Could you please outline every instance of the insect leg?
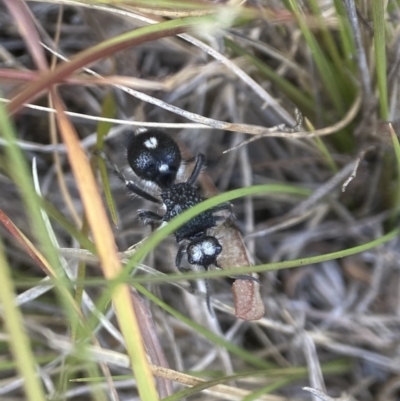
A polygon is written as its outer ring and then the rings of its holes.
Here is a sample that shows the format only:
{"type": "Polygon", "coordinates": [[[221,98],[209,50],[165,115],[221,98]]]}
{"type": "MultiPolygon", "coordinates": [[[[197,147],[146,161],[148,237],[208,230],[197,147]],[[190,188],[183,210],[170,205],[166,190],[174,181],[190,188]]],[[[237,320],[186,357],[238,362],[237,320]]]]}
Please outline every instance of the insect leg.
{"type": "Polygon", "coordinates": [[[223,203],[210,209],[210,210],[212,213],[221,211],[226,210],[232,211],[232,204],[228,202],[224,202],[226,203],[223,203]]]}
{"type": "MultiPolygon", "coordinates": [[[[186,253],[186,246],[184,245],[180,245],[179,249],[176,256],[175,262],[176,266],[181,273],[185,273],[190,271],[192,270],[182,267],[182,261],[183,257],[186,253]]],[[[196,290],[196,287],[193,281],[189,281],[190,290],[189,288],[190,293],[194,294],[196,290]]]]}
{"type": "Polygon", "coordinates": [[[156,203],[160,204],[162,202],[140,188],[132,181],[124,179],[126,180],[124,182],[128,190],[145,199],[154,203],[156,203]]]}
{"type": "Polygon", "coordinates": [[[209,312],[212,317],[215,317],[214,309],[212,308],[211,303],[211,281],[208,279],[207,278],[205,282],[206,290],[206,302],[207,308],[209,312]]]}
{"type": "Polygon", "coordinates": [[[154,222],[158,223],[163,220],[163,216],[159,215],[156,213],[151,211],[140,209],[138,211],[138,215],[141,222],[146,225],[154,222]]]}
{"type": "Polygon", "coordinates": [[[180,245],[179,249],[176,256],[175,263],[175,264],[179,271],[183,272],[187,272],[191,270],[189,269],[183,268],[182,265],[182,261],[183,257],[186,253],[186,246],[184,245],[180,245]]]}
{"type": "Polygon", "coordinates": [[[188,184],[193,185],[195,181],[196,181],[205,162],[205,157],[203,154],[199,153],[196,158],[196,163],[191,175],[187,181],[188,184]]]}
{"type": "Polygon", "coordinates": [[[108,166],[114,174],[118,177],[120,181],[124,183],[127,189],[139,196],[145,199],[154,203],[161,203],[161,201],[157,199],[140,188],[132,181],[127,179],[117,166],[117,165],[111,162],[104,152],[98,151],[97,154],[104,159],[108,166]]]}

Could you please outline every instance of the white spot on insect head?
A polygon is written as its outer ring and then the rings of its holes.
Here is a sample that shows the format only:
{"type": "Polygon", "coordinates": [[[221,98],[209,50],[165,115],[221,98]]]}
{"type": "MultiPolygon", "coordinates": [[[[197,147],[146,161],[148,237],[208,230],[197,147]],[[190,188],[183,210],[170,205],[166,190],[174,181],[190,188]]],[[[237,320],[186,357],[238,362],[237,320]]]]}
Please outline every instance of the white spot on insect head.
{"type": "Polygon", "coordinates": [[[153,149],[157,148],[158,144],[158,142],[156,138],[155,137],[151,137],[145,141],[144,144],[148,149],[153,149]]]}
{"type": "Polygon", "coordinates": [[[203,256],[203,251],[201,245],[194,245],[191,250],[191,254],[192,260],[196,263],[200,262],[202,260],[203,256]]]}
{"type": "Polygon", "coordinates": [[[205,255],[214,255],[215,253],[215,248],[214,244],[210,241],[206,241],[202,243],[202,251],[203,251],[205,255]]]}
{"type": "Polygon", "coordinates": [[[159,168],[160,173],[161,172],[165,172],[169,170],[169,166],[166,164],[161,164],[159,168]]]}

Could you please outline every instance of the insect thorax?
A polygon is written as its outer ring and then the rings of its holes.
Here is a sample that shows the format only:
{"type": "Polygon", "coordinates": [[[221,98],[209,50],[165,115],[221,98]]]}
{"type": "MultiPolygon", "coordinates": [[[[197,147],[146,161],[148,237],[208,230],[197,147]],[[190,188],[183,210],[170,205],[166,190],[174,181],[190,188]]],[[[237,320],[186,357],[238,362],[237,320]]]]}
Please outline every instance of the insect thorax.
{"type": "MultiPolygon", "coordinates": [[[[165,190],[161,194],[166,210],[163,220],[167,222],[178,215],[201,202],[204,199],[199,195],[197,190],[191,185],[187,183],[178,183],[165,190]]],[[[202,234],[208,229],[216,226],[216,220],[211,211],[206,211],[195,217],[178,229],[175,233],[176,241],[180,242],[184,239],[189,239],[202,234]]]]}

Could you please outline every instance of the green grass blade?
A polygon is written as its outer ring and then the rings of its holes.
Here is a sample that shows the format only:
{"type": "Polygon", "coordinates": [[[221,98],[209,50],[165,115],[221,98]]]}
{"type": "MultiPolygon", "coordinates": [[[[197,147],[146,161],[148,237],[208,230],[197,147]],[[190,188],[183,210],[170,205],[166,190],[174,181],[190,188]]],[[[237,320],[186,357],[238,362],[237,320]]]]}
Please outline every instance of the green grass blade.
{"type": "Polygon", "coordinates": [[[52,204],[45,199],[41,198],[41,205],[48,215],[62,227],[69,234],[79,243],[81,247],[91,252],[95,255],[97,253],[94,245],[92,241],[79,230],[52,204]]]}
{"type": "MultiPolygon", "coordinates": [[[[386,234],[381,237],[360,245],[339,251],[310,257],[273,263],[244,267],[233,267],[228,270],[219,270],[203,272],[199,273],[193,272],[174,274],[169,274],[166,276],[150,276],[130,278],[126,280],[133,285],[136,283],[159,283],[167,281],[193,280],[197,279],[208,278],[226,277],[232,275],[232,269],[237,274],[248,274],[252,272],[259,272],[272,271],[309,265],[342,258],[364,252],[386,243],[397,237],[400,233],[400,229],[395,229],[386,234]]],[[[94,279],[93,284],[98,286],[98,281],[94,279]]],[[[89,285],[91,280],[86,283],[89,285]]]]}
{"type": "Polygon", "coordinates": [[[341,39],[340,43],[342,47],[342,52],[343,56],[342,61],[350,71],[355,75],[357,71],[357,65],[355,59],[353,55],[355,52],[355,45],[353,37],[353,33],[351,27],[346,11],[345,7],[342,0],[334,0],[338,25],[339,34],[341,39]]]}
{"type": "MultiPolygon", "coordinates": [[[[272,271],[309,265],[342,258],[364,252],[386,243],[397,237],[400,233],[400,229],[395,229],[386,234],[381,237],[360,245],[335,252],[304,258],[266,264],[244,267],[233,267],[228,270],[218,270],[203,272],[188,272],[184,274],[181,273],[158,276],[145,276],[132,278],[118,277],[116,280],[122,280],[125,278],[125,282],[135,285],[137,283],[158,283],[187,280],[193,280],[197,279],[227,277],[232,275],[232,268],[238,274],[248,274],[252,272],[259,272],[272,271]]],[[[87,279],[84,285],[91,286],[96,286],[104,284],[104,279],[87,279]]],[[[103,306],[109,301],[109,294],[104,294],[102,300],[98,303],[103,306]]],[[[116,285],[109,281],[108,283],[112,286],[116,285]]]]}
{"type": "Polygon", "coordinates": [[[344,100],[340,92],[337,84],[339,81],[337,74],[328,61],[310,28],[309,28],[296,0],[288,0],[291,6],[291,10],[293,11],[299,23],[300,28],[309,47],[312,55],[324,84],[333,104],[340,115],[343,115],[345,111],[344,104],[344,100]]]}
{"type": "Polygon", "coordinates": [[[26,399],[32,401],[45,401],[46,399],[44,391],[36,371],[35,364],[35,360],[31,349],[29,337],[25,331],[22,320],[22,314],[15,304],[15,290],[11,275],[11,271],[4,254],[3,244],[0,242],[0,280],[1,284],[0,299],[0,303],[2,307],[2,313],[9,335],[9,341],[16,365],[24,381],[25,393],[26,399]]]}
{"type": "Polygon", "coordinates": [[[15,290],[11,275],[11,271],[4,254],[3,244],[0,241],[0,280],[1,284],[0,299],[0,303],[2,307],[2,313],[9,335],[9,340],[17,367],[24,381],[25,395],[27,400],[36,401],[45,401],[46,399],[44,391],[36,371],[35,364],[35,360],[30,345],[30,340],[24,328],[22,320],[22,314],[15,304],[15,290]]]}
{"type": "MultiPolygon", "coordinates": [[[[273,383],[253,392],[241,400],[255,400],[264,394],[270,393],[288,383],[291,383],[306,376],[308,372],[307,367],[298,367],[294,368],[268,369],[246,372],[220,378],[202,383],[198,385],[188,388],[163,399],[163,401],[177,401],[185,397],[199,393],[200,391],[216,385],[225,383],[229,381],[237,380],[250,377],[266,377],[270,379],[274,378],[273,383]]],[[[342,373],[350,370],[350,364],[346,361],[341,360],[323,365],[322,370],[324,374],[329,374],[342,373]]]]}
{"type": "Polygon", "coordinates": [[[65,289],[70,288],[70,283],[61,267],[56,250],[54,248],[42,216],[39,197],[36,194],[31,177],[30,170],[21,151],[16,143],[16,134],[9,118],[6,112],[3,104],[0,104],[0,135],[9,143],[5,148],[9,172],[20,193],[30,220],[31,231],[39,244],[42,252],[57,274],[57,279],[55,283],[57,289],[60,293],[60,298],[63,305],[68,316],[72,319],[76,318],[76,315],[71,304],[65,300],[61,294],[65,289]]]}
{"type": "MultiPolygon", "coordinates": [[[[110,119],[115,118],[116,114],[116,106],[114,98],[112,92],[109,92],[105,97],[103,101],[102,106],[101,117],[110,118],[110,119]]],[[[96,150],[103,150],[104,146],[104,139],[107,134],[112,127],[112,123],[107,121],[99,121],[96,132],[97,132],[97,137],[96,150]]]]}
{"type": "Polygon", "coordinates": [[[310,0],[309,4],[315,17],[318,24],[318,28],[322,34],[322,38],[324,45],[324,47],[332,60],[335,68],[338,72],[340,74],[341,80],[346,80],[346,83],[351,83],[346,76],[346,73],[344,69],[345,65],[339,51],[337,44],[336,44],[332,34],[332,31],[328,29],[328,27],[325,22],[320,9],[319,2],[316,0],[310,0]]]}
{"type": "Polygon", "coordinates": [[[372,10],[374,29],[374,37],[375,57],[376,71],[378,84],[379,96],[380,112],[382,120],[386,120],[389,118],[388,97],[387,83],[386,68],[387,70],[386,55],[385,28],[386,24],[384,14],[385,1],[378,0],[372,2],[372,10]]]}
{"type": "Polygon", "coordinates": [[[392,138],[393,146],[395,153],[396,162],[397,168],[397,180],[395,193],[394,197],[393,208],[393,219],[395,219],[399,212],[400,202],[400,144],[397,136],[391,124],[389,125],[390,133],[392,138]]]}

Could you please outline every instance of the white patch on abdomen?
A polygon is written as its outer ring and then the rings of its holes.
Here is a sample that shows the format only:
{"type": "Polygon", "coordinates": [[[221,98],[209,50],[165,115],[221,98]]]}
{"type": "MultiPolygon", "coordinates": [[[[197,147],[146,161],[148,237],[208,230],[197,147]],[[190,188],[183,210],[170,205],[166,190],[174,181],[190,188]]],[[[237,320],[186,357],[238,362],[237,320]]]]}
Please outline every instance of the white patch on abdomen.
{"type": "Polygon", "coordinates": [[[152,149],[153,149],[157,148],[158,144],[158,142],[156,138],[155,137],[151,137],[145,141],[144,144],[147,148],[152,149]]]}

